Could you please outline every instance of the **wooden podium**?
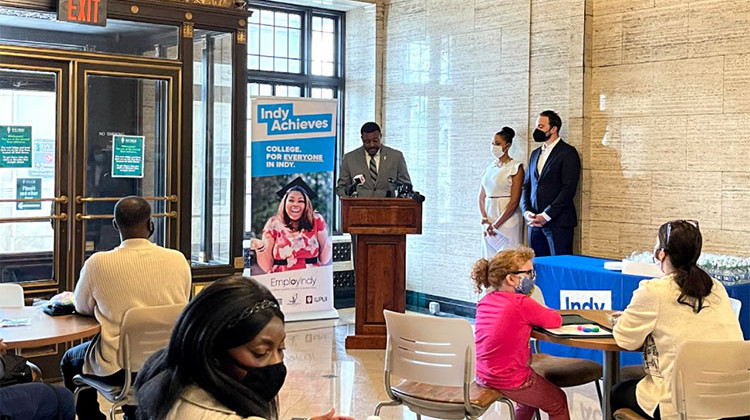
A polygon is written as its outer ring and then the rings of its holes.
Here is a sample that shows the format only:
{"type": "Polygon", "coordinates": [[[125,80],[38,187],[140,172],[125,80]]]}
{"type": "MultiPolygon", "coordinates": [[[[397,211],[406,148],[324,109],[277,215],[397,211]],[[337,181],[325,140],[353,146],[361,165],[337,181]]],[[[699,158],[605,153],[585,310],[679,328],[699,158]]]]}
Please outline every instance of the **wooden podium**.
{"type": "Polygon", "coordinates": [[[406,234],[421,234],[422,216],[422,203],[406,198],[342,198],[343,231],[356,235],[356,253],[355,262],[356,274],[355,297],[355,335],[351,335],[346,338],[346,349],[384,349],[386,345],[386,328],[383,309],[404,313],[405,307],[405,288],[406,234]]]}

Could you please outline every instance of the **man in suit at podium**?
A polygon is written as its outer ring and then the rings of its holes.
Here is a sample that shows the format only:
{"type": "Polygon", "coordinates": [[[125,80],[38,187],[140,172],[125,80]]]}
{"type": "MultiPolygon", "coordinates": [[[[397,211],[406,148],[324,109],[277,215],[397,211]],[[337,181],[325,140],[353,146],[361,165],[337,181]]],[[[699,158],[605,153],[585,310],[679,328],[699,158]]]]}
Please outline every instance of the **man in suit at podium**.
{"type": "Polygon", "coordinates": [[[403,154],[398,150],[381,145],[382,134],[379,125],[374,122],[367,122],[362,126],[361,131],[362,146],[346,154],[342,161],[336,189],[336,194],[341,197],[357,195],[361,197],[382,197],[395,196],[394,192],[396,185],[388,180],[390,179],[405,184],[411,184],[410,178],[403,154]]]}
{"type": "Polygon", "coordinates": [[[577,188],[580,172],[580,160],[576,149],[562,140],[558,135],[562,125],[560,117],[553,111],[548,110],[541,112],[536,121],[536,128],[533,135],[535,141],[544,145],[532,151],[523,184],[521,205],[525,219],[528,225],[528,241],[537,256],[564,255],[572,253],[574,229],[577,224],[576,210],[573,201],[577,188]]]}

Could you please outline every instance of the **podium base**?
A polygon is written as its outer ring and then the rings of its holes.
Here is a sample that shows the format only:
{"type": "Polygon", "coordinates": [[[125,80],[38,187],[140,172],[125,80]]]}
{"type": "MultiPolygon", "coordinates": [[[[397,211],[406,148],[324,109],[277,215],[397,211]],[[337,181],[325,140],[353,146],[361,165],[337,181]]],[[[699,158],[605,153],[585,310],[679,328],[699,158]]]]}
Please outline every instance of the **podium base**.
{"type": "Polygon", "coordinates": [[[345,348],[348,349],[385,349],[386,345],[387,339],[385,335],[350,335],[346,337],[345,348]]]}

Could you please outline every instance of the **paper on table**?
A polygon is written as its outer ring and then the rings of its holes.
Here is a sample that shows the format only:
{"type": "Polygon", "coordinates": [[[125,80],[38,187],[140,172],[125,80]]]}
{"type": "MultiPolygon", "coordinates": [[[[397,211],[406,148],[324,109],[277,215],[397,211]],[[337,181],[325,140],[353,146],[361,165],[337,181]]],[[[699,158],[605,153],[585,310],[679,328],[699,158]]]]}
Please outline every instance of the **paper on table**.
{"type": "Polygon", "coordinates": [[[573,325],[564,325],[559,328],[549,329],[543,329],[543,331],[553,335],[564,336],[587,337],[595,338],[599,337],[603,338],[612,337],[612,332],[609,330],[597,324],[577,324],[573,325]],[[579,326],[587,329],[594,328],[598,328],[599,332],[583,331],[578,329],[579,326]]]}
{"type": "Polygon", "coordinates": [[[615,271],[622,271],[623,267],[623,262],[621,261],[606,261],[608,262],[604,262],[604,269],[615,271]]]}
{"type": "Polygon", "coordinates": [[[0,327],[26,326],[31,324],[31,319],[29,318],[12,319],[6,318],[2,318],[4,319],[0,319],[0,327]]]}
{"type": "Polygon", "coordinates": [[[501,251],[507,246],[509,242],[509,238],[496,229],[493,229],[495,235],[486,235],[485,239],[488,245],[497,252],[501,251]]]}

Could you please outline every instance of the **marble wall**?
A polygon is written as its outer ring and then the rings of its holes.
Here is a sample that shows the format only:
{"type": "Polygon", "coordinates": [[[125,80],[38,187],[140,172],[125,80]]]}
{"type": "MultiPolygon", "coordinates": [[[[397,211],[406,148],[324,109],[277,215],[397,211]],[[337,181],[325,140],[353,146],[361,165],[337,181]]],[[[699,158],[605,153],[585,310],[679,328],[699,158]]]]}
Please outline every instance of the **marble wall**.
{"type": "Polygon", "coordinates": [[[471,4],[442,0],[386,1],[386,55],[384,109],[387,142],[405,152],[415,186],[429,198],[425,201],[423,236],[409,238],[407,260],[407,289],[467,301],[475,301],[477,297],[468,275],[479,254],[481,237],[478,201],[479,177],[490,159],[489,145],[494,133],[506,125],[513,127],[517,134],[510,155],[523,162],[536,146],[530,138],[537,114],[546,109],[555,109],[564,120],[562,135],[581,151],[587,121],[584,111],[588,98],[584,93],[591,77],[584,71],[585,51],[591,40],[585,0],[534,0],[527,2],[510,2],[498,0],[477,1],[471,4]]]}
{"type": "MultiPolygon", "coordinates": [[[[468,274],[479,253],[480,232],[477,194],[479,178],[490,158],[489,145],[493,133],[508,124],[518,133],[510,155],[524,161],[536,145],[529,138],[539,111],[554,108],[563,118],[562,137],[575,146],[581,155],[583,168],[577,203],[580,225],[576,237],[576,249],[583,254],[620,258],[635,250],[651,250],[657,225],[674,218],[699,218],[706,251],[750,256],[750,166],[750,144],[743,137],[750,101],[744,93],[750,84],[750,45],[743,41],[746,31],[743,23],[750,19],[750,3],[743,1],[609,0],[533,0],[527,1],[477,0],[469,3],[446,0],[383,0],[373,12],[376,16],[375,115],[383,124],[385,143],[404,151],[415,187],[425,194],[423,235],[408,237],[407,290],[467,301],[477,300],[468,274]]],[[[347,128],[347,151],[359,145],[357,126],[347,128]]],[[[347,91],[351,72],[347,67],[347,91]]]]}
{"type": "Polygon", "coordinates": [[[377,60],[377,5],[369,4],[362,7],[351,10],[346,13],[345,24],[345,93],[344,104],[345,108],[344,117],[344,151],[347,152],[361,145],[359,130],[364,121],[376,120],[376,110],[379,115],[380,102],[377,92],[383,88],[377,84],[376,79],[378,66],[383,64],[377,60]]]}
{"type": "Polygon", "coordinates": [[[393,0],[385,3],[385,55],[383,111],[385,143],[404,151],[415,188],[427,195],[423,210],[423,234],[408,238],[407,265],[407,289],[467,301],[477,300],[468,274],[480,253],[481,229],[478,205],[479,179],[486,165],[491,161],[490,146],[493,135],[504,126],[512,126],[518,134],[509,154],[524,161],[528,152],[527,137],[529,121],[529,83],[530,3],[502,1],[479,1],[469,4],[447,0],[393,0]]]}
{"type": "Polygon", "coordinates": [[[584,163],[584,206],[587,211],[583,232],[582,253],[618,258],[637,250],[652,249],[656,230],[661,223],[676,218],[699,219],[704,236],[704,251],[750,256],[750,219],[746,215],[750,207],[750,144],[747,140],[745,123],[750,105],[746,91],[750,84],[750,46],[747,42],[747,22],[750,17],[750,3],[744,1],[594,0],[591,19],[593,30],[591,51],[590,132],[584,163]]]}

